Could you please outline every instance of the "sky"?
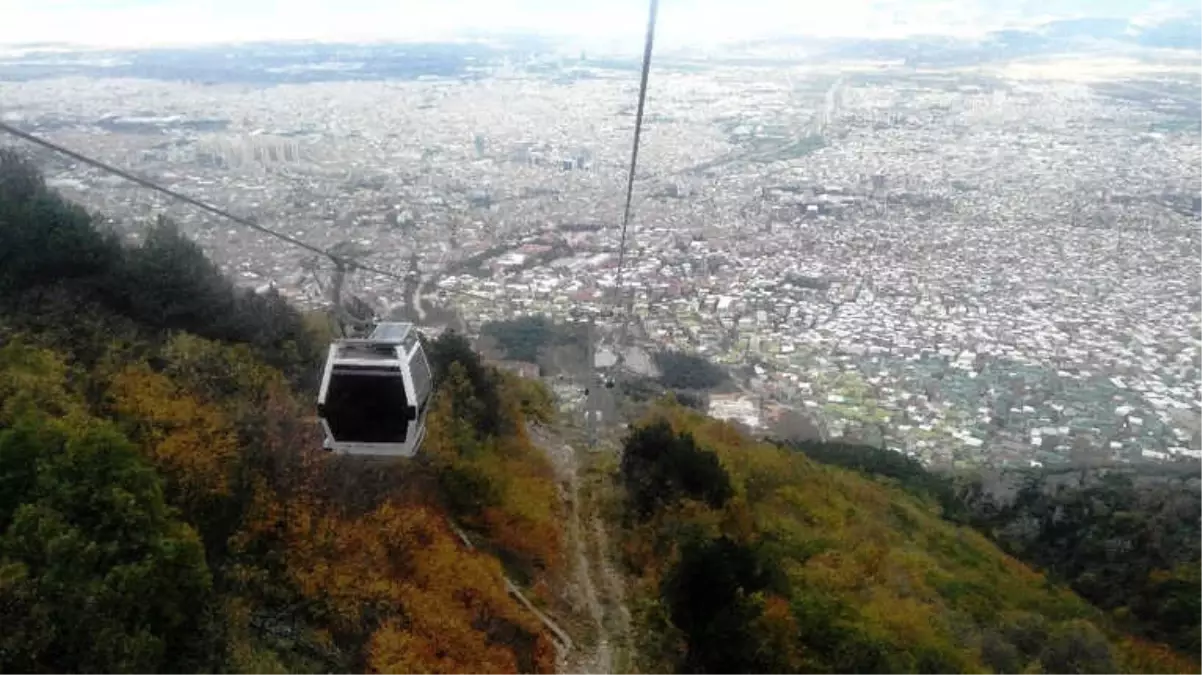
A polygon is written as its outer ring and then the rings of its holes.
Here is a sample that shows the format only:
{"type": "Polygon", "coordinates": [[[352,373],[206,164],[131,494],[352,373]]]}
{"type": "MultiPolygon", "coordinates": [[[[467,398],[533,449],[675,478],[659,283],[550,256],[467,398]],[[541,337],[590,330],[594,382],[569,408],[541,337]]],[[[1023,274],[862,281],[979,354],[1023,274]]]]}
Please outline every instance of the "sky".
{"type": "MultiPolygon", "coordinates": [[[[0,43],[57,42],[110,47],[132,47],[288,40],[365,41],[447,40],[486,33],[527,33],[571,40],[587,46],[639,51],[648,9],[648,0],[0,0],[0,43]]],[[[1197,4],[1194,0],[661,0],[656,45],[667,49],[691,46],[708,46],[762,37],[809,36],[898,37],[915,33],[969,36],[1000,27],[1079,15],[1132,17],[1168,15],[1197,4]]]]}

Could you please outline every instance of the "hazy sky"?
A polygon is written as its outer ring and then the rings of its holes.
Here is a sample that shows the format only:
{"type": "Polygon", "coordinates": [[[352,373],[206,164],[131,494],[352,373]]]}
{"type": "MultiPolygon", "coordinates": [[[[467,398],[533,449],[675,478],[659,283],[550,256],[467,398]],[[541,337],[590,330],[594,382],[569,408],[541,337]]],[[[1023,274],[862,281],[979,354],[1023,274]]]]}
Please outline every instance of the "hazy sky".
{"type": "MultiPolygon", "coordinates": [[[[350,41],[447,39],[475,32],[523,32],[570,38],[595,44],[638,50],[646,19],[648,0],[0,0],[0,44],[48,41],[113,46],[137,46],[302,39],[350,41]]],[[[665,48],[696,44],[704,45],[772,35],[887,36],[920,33],[970,34],[1006,25],[1067,16],[1130,16],[1165,13],[1195,6],[1195,0],[662,0],[656,42],[665,48]]]]}

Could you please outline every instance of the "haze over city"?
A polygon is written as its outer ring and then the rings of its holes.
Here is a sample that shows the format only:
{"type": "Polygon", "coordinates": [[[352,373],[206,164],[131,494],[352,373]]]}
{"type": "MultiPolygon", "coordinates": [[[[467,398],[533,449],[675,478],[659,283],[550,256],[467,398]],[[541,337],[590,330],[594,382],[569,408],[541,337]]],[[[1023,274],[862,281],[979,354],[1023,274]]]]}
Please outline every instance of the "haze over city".
{"type": "MultiPolygon", "coordinates": [[[[9,0],[4,4],[5,22],[0,28],[0,44],[49,42],[81,45],[134,47],[299,40],[346,41],[433,41],[513,34],[536,35],[637,54],[644,27],[646,6],[634,0],[603,2],[535,0],[452,0],[447,2],[374,0],[263,0],[246,3],[234,0],[9,0]]],[[[986,0],[854,0],[832,4],[815,0],[694,0],[663,3],[657,41],[661,51],[684,47],[713,46],[746,40],[795,36],[895,38],[910,35],[953,35],[976,38],[992,30],[1033,27],[1049,21],[1086,17],[1127,19],[1138,25],[1197,14],[1197,5],[1187,0],[1108,0],[1096,2],[1069,0],[990,2],[986,0]]]]}

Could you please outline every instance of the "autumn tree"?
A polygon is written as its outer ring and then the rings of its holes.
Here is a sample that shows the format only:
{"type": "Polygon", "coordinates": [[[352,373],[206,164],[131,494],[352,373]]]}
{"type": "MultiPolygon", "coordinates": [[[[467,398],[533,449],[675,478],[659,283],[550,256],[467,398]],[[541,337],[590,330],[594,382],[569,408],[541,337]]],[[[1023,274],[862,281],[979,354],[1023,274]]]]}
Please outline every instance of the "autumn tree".
{"type": "Polygon", "coordinates": [[[1046,471],[1030,471],[1011,476],[1019,485],[1012,499],[999,499],[978,487],[961,501],[973,523],[1011,553],[1046,570],[1103,609],[1110,610],[1122,625],[1151,639],[1167,641],[1187,653],[1196,654],[1202,641],[1202,611],[1199,604],[1202,592],[1198,569],[1202,568],[1202,506],[1196,485],[1191,487],[1192,474],[1178,480],[1169,475],[1140,475],[1136,469],[1079,470],[1075,476],[1046,471]]]}
{"type": "Polygon", "coordinates": [[[1187,560],[1174,565],[1169,569],[1154,570],[1149,573],[1141,594],[1132,593],[1131,613],[1155,627],[1152,634],[1161,636],[1187,653],[1198,654],[1202,649],[1202,627],[1198,626],[1202,618],[1202,565],[1187,560]]]}
{"type": "Polygon", "coordinates": [[[119,273],[114,301],[124,311],[143,323],[164,328],[188,331],[208,338],[233,341],[253,346],[268,363],[290,372],[300,380],[313,384],[319,349],[298,313],[272,288],[263,294],[237,289],[205,255],[198,245],[182,233],[173,221],[161,218],[146,231],[142,245],[127,252],[127,260],[119,273]]]}
{"type": "Polygon", "coordinates": [[[802,452],[808,457],[821,463],[853,470],[867,476],[890,479],[912,493],[937,501],[944,510],[944,516],[956,520],[964,519],[964,508],[958,496],[955,483],[951,477],[931,472],[917,460],[895,451],[858,443],[849,443],[811,439],[787,439],[783,446],[802,452]]]}
{"type": "MultiPolygon", "coordinates": [[[[97,224],[87,212],[48,189],[39,173],[12,151],[0,152],[0,307],[17,310],[15,319],[33,328],[55,330],[78,321],[72,310],[87,324],[102,314],[111,323],[132,320],[146,333],[167,330],[185,330],[214,339],[253,345],[259,357],[284,371],[298,385],[313,386],[321,348],[297,311],[273,289],[261,294],[235,287],[190,239],[171,221],[161,218],[148,228],[141,246],[123,246],[117,237],[97,224]],[[38,320],[51,309],[53,322],[38,320]]],[[[62,338],[85,348],[70,331],[63,331],[62,338]]]]}
{"type": "Polygon", "coordinates": [[[144,364],[129,366],[114,377],[109,394],[114,418],[164,477],[169,501],[182,510],[186,518],[208,536],[207,549],[212,551],[220,547],[231,532],[215,526],[230,507],[231,482],[238,457],[237,435],[219,410],[198,400],[162,374],[156,373],[144,364]]]}
{"type": "Polygon", "coordinates": [[[660,420],[635,430],[626,441],[621,464],[621,475],[634,511],[642,517],[647,517],[658,508],[681,498],[689,498],[704,502],[715,508],[721,507],[733,494],[729,478],[715,455],[698,447],[692,435],[687,433],[677,434],[666,421],[660,420]]]}
{"type": "Polygon", "coordinates": [[[160,481],[125,438],[110,426],[95,421],[76,426],[28,415],[0,435],[0,598],[0,669],[6,672],[147,672],[210,669],[219,650],[211,614],[211,581],[197,533],[177,520],[163,498],[160,481]]]}
{"type": "Polygon", "coordinates": [[[762,649],[764,639],[776,638],[778,648],[782,637],[761,630],[773,625],[791,625],[787,603],[769,602],[765,592],[780,586],[782,577],[772,561],[765,560],[752,549],[727,537],[715,540],[686,543],[682,551],[680,561],[664,580],[663,593],[673,624],[682,630],[687,639],[686,653],[680,666],[683,671],[700,673],[777,672],[790,670],[787,647],[792,641],[791,637],[785,640],[786,649],[762,649]],[[767,616],[763,615],[769,606],[773,611],[767,616]]]}
{"type": "Polygon", "coordinates": [[[436,387],[440,387],[450,374],[452,366],[457,364],[462,370],[469,388],[457,389],[453,400],[458,414],[469,415],[466,419],[479,435],[494,435],[502,432],[503,419],[501,414],[503,409],[499,394],[498,378],[494,370],[485,365],[474,351],[466,337],[449,330],[425,345],[436,387]]]}
{"type": "Polygon", "coordinates": [[[341,517],[317,500],[299,497],[284,501],[262,500],[252,514],[248,529],[237,538],[236,550],[259,553],[250,560],[275,558],[266,551],[278,551],[287,588],[293,589],[309,623],[327,626],[333,643],[351,656],[341,669],[383,672],[514,672],[524,663],[525,669],[543,671],[550,667],[545,639],[536,620],[508,597],[497,561],[463,549],[438,515],[425,508],[385,504],[361,517],[341,517]],[[527,652],[516,648],[512,636],[526,636],[527,652]]]}
{"type": "Polygon", "coordinates": [[[382,466],[322,453],[309,391],[317,369],[320,323],[306,323],[278,292],[255,293],[235,287],[178,227],[162,219],[149,228],[141,246],[123,246],[88,214],[58,197],[29,166],[8,152],[0,155],[0,671],[395,671],[547,672],[554,668],[554,651],[537,618],[510,597],[498,560],[538,581],[560,558],[559,496],[548,462],[526,435],[526,418],[552,421],[552,400],[538,384],[498,375],[453,333],[435,342],[431,356],[439,379],[441,408],[430,416],[430,450],[447,449],[438,461],[382,466]],[[438,475],[478,476],[489,498],[463,510],[480,549],[468,550],[449,529],[438,475]]]}
{"type": "MultiPolygon", "coordinates": [[[[1123,634],[1108,616],[1050,578],[1005,555],[981,533],[943,519],[933,497],[941,488],[907,462],[871,449],[837,458],[833,448],[822,464],[793,449],[757,442],[728,425],[664,401],[653,406],[627,446],[620,475],[627,488],[627,508],[639,516],[627,521],[622,543],[628,566],[634,576],[632,610],[642,633],[654,632],[663,638],[641,640],[640,666],[650,670],[814,672],[1047,672],[1197,672],[1197,662],[1160,645],[1123,634]],[[729,482],[731,496],[719,502],[680,497],[682,483],[660,478],[675,464],[662,458],[686,435],[694,448],[710,454],[729,482]]],[[[1156,574],[1168,600],[1162,612],[1189,612],[1187,575],[1156,574]]],[[[1078,523],[1088,504],[1060,509],[1061,519],[1078,523]]]]}
{"type": "MultiPolygon", "coordinates": [[[[436,395],[428,420],[429,431],[423,450],[435,465],[443,496],[452,513],[466,525],[483,532],[490,541],[518,561],[528,577],[557,565],[560,559],[561,534],[558,516],[559,500],[553,473],[547,459],[527,438],[517,395],[504,396],[510,403],[499,412],[511,421],[505,424],[515,430],[502,436],[482,435],[472,422],[485,404],[477,397],[468,370],[453,362],[436,395]]],[[[514,391],[512,381],[500,377],[498,381],[506,394],[514,391]]]]}
{"type": "Polygon", "coordinates": [[[1040,660],[1044,672],[1055,673],[1112,673],[1117,671],[1108,640],[1096,627],[1087,621],[1075,620],[1057,627],[1049,637],[1040,655],[1040,660]]]}
{"type": "Polygon", "coordinates": [[[70,368],[61,357],[51,351],[34,347],[18,338],[0,347],[0,428],[10,426],[17,419],[28,414],[37,413],[58,417],[83,413],[83,406],[68,390],[66,385],[70,368]]]}

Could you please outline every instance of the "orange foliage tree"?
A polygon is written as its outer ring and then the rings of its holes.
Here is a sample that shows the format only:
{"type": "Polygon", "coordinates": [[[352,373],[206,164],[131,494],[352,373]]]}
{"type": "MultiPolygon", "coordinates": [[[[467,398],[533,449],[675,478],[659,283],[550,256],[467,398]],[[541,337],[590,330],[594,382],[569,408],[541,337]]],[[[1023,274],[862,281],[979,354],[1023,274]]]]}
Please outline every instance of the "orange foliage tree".
{"type": "MultiPolygon", "coordinates": [[[[395,489],[384,486],[360,503],[347,503],[341,471],[365,477],[370,471],[319,451],[312,424],[304,424],[305,409],[281,378],[236,349],[187,336],[175,336],[165,351],[165,371],[156,373],[143,363],[124,367],[110,376],[107,405],[167,480],[171,497],[209,538],[215,538],[211,548],[229,556],[229,564],[220,566],[221,576],[239,599],[230,598],[231,635],[245,635],[253,611],[289,615],[302,622],[308,653],[327,654],[316,662],[352,670],[454,672],[548,671],[553,668],[550,644],[537,620],[507,595],[499,563],[485,554],[468,551],[452,536],[443,517],[429,507],[398,504],[395,489]],[[236,523],[216,523],[214,504],[225,507],[219,515],[236,516],[236,523]]],[[[527,542],[530,505],[515,497],[538,499],[538,484],[518,485],[519,493],[509,492],[511,508],[488,512],[499,538],[517,550],[538,549],[527,542]]],[[[274,662],[241,638],[232,648],[244,663],[274,662]]],[[[516,449],[483,457],[490,466],[513,461],[516,449]]]]}
{"type": "Polygon", "coordinates": [[[505,434],[498,436],[482,433],[469,422],[482,403],[476,394],[464,368],[458,363],[452,363],[431,407],[424,451],[433,463],[449,507],[466,525],[483,533],[489,543],[520,563],[525,573],[538,576],[540,572],[553,570],[561,563],[562,541],[560,503],[553,471],[545,455],[535,448],[525,431],[525,420],[515,396],[510,395],[510,381],[498,377],[501,394],[505,434]]]}
{"type": "Polygon", "coordinates": [[[327,627],[335,642],[354,654],[352,667],[380,672],[486,672],[547,671],[553,668],[549,642],[539,623],[508,596],[498,562],[489,556],[465,550],[449,530],[445,520],[429,508],[386,503],[361,517],[336,516],[322,501],[299,495],[284,502],[268,497],[260,500],[236,545],[243,551],[261,550],[266,545],[287,554],[281,556],[283,581],[295,592],[310,621],[327,627]]]}

